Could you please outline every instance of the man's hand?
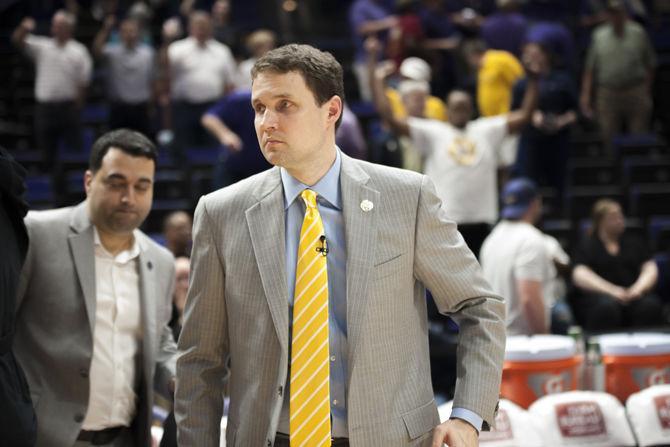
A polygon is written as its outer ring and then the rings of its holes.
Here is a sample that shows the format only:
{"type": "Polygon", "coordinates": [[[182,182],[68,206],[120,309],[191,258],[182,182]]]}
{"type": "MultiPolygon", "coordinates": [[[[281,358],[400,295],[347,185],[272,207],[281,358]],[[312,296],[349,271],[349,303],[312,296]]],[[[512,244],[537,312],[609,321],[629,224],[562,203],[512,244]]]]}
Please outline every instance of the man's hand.
{"type": "Polygon", "coordinates": [[[221,144],[226,146],[234,152],[239,152],[242,150],[243,144],[241,140],[238,135],[231,131],[232,132],[224,132],[220,135],[219,140],[221,144]]]}
{"type": "Polygon", "coordinates": [[[33,32],[36,26],[35,21],[32,17],[27,17],[22,20],[20,26],[24,29],[29,33],[33,32]]]}
{"type": "Polygon", "coordinates": [[[610,295],[620,302],[623,303],[627,302],[629,299],[629,295],[628,291],[624,288],[619,286],[613,286],[610,292],[610,295]]]}
{"type": "Polygon", "coordinates": [[[450,447],[478,447],[478,433],[476,429],[466,421],[455,418],[446,421],[436,427],[434,431],[432,447],[441,447],[445,443],[450,447]]]}

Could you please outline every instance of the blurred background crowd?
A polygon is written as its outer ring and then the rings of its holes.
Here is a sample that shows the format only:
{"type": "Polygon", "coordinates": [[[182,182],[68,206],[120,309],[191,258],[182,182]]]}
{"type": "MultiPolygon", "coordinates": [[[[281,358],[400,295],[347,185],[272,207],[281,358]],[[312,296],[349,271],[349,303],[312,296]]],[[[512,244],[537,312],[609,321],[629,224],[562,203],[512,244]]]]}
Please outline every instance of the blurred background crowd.
{"type": "MultiPolygon", "coordinates": [[[[282,43],[304,42],[333,53],[344,67],[347,108],[337,136],[339,148],[353,157],[424,172],[438,185],[438,191],[495,288],[517,305],[518,321],[508,321],[509,334],[564,333],[575,323],[594,333],[640,327],[667,328],[670,314],[670,93],[670,2],[659,0],[85,0],[5,0],[0,4],[0,142],[27,169],[28,203],[35,210],[76,204],[85,198],[83,180],[92,141],[111,128],[128,127],[145,133],[160,145],[152,210],[142,229],[173,252],[180,268],[173,323],[177,334],[187,283],[192,211],[200,196],[268,168],[256,141],[250,97],[250,68],[259,56],[282,43]],[[503,266],[516,282],[498,278],[503,266]],[[541,303],[538,310],[525,309],[526,302],[541,303]]],[[[453,388],[454,326],[434,311],[431,326],[435,389],[448,398],[453,388]]]]}

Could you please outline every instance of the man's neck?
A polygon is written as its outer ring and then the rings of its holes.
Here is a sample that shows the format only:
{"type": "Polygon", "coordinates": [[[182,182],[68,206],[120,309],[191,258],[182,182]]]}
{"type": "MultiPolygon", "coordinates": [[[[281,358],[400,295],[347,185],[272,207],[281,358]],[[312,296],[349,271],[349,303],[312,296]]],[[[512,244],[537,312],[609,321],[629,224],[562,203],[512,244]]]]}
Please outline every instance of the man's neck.
{"type": "Polygon", "coordinates": [[[133,244],[134,238],[132,232],[127,234],[118,234],[106,232],[98,227],[96,227],[102,246],[111,254],[115,256],[123,251],[131,248],[133,244]]]}
{"type": "Polygon", "coordinates": [[[287,169],[287,172],[295,179],[308,186],[313,186],[325,175],[335,162],[336,158],[336,151],[334,143],[331,150],[326,151],[327,155],[314,160],[313,162],[306,166],[298,169],[287,169]]]}

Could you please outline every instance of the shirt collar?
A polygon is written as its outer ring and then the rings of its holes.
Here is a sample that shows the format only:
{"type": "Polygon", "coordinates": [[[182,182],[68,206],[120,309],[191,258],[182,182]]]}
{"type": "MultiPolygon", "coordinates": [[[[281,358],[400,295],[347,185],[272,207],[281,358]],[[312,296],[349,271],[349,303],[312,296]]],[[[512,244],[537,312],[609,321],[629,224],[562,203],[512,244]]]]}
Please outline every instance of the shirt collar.
{"type": "Polygon", "coordinates": [[[337,209],[341,211],[341,197],[339,184],[340,180],[341,156],[339,148],[336,148],[336,158],[333,164],[322,178],[314,185],[310,187],[306,185],[294,178],[283,168],[280,169],[281,178],[284,190],[285,206],[285,210],[289,207],[300,193],[305,189],[310,189],[314,191],[321,197],[337,209]]]}
{"type": "Polygon", "coordinates": [[[102,251],[107,257],[112,258],[116,261],[120,263],[126,263],[130,261],[139,256],[140,252],[140,246],[138,242],[138,238],[136,234],[137,230],[133,230],[133,244],[130,249],[125,250],[114,256],[102,245],[97,227],[93,224],[94,238],[94,244],[96,248],[102,251]]]}

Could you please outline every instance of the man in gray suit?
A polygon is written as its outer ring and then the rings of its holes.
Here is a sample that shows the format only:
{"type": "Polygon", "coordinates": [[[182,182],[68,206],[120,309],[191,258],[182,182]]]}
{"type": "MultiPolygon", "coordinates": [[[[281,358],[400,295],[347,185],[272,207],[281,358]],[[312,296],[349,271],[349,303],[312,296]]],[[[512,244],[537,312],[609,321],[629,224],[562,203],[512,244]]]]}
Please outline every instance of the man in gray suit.
{"type": "MultiPolygon", "coordinates": [[[[442,210],[431,181],[422,175],[347,158],[335,145],[335,131],[341,117],[343,96],[342,68],[331,55],[305,45],[288,45],[269,52],[257,61],[253,70],[252,104],[261,151],[274,168],[201,198],[195,214],[191,282],[180,340],[175,404],[180,446],[218,446],[224,378],[229,372],[230,405],[226,437],[228,446],[320,446],[324,445],[379,446],[439,446],[443,441],[452,446],[476,446],[480,429],[487,429],[493,420],[499,391],[505,339],[503,300],[491,292],[472,253],[442,210]],[[293,314],[294,304],[303,297],[296,284],[305,280],[296,272],[305,254],[313,256],[311,247],[298,257],[298,246],[303,247],[301,224],[305,210],[300,194],[311,212],[317,207],[325,233],[313,242],[317,252],[327,255],[327,353],[330,418],[329,435],[321,442],[315,437],[299,444],[292,423],[303,407],[294,410],[291,366],[293,322],[303,314],[293,314]],[[458,377],[452,418],[440,424],[430,379],[425,289],[429,287],[441,312],[454,318],[460,326],[458,377]],[[305,198],[305,188],[317,193],[316,206],[305,198]]],[[[308,427],[318,422],[307,418],[308,427]]]]}
{"type": "Polygon", "coordinates": [[[176,347],[168,325],[174,281],[173,256],[137,229],[149,213],[152,201],[156,148],[145,136],[133,131],[122,129],[106,133],[92,146],[89,169],[85,175],[86,201],[74,207],[29,213],[25,220],[30,238],[30,244],[18,291],[15,352],[26,373],[38,421],[37,446],[53,447],[98,445],[117,446],[149,446],[154,385],[167,394],[174,378],[176,347]]]}

